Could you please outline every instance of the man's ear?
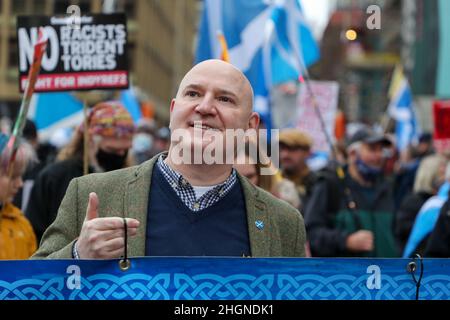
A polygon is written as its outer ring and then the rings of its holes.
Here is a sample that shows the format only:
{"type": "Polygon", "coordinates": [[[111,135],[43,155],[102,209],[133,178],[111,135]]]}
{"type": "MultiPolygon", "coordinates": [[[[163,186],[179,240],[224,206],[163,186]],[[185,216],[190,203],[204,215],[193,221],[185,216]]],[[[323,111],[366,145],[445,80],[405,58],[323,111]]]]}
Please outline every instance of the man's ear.
{"type": "Polygon", "coordinates": [[[174,97],[171,101],[170,106],[170,113],[174,112],[173,111],[173,110],[176,100],[174,97]]]}
{"type": "Polygon", "coordinates": [[[258,113],[254,112],[252,112],[248,123],[249,129],[258,129],[260,122],[260,118],[258,113]]]}
{"type": "Polygon", "coordinates": [[[358,151],[356,148],[351,148],[353,149],[348,150],[348,158],[349,160],[353,160],[357,157],[358,151]]]}

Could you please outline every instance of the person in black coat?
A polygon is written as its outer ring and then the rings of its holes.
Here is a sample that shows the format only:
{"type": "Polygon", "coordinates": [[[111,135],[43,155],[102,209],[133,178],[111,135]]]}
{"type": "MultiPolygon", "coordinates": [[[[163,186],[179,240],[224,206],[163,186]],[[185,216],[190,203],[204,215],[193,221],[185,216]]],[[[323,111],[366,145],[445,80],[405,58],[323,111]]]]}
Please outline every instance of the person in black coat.
{"type": "Polygon", "coordinates": [[[443,258],[450,258],[450,200],[447,200],[443,207],[441,208],[438,220],[435,227],[430,236],[424,254],[425,257],[443,258]]]}
{"type": "MultiPolygon", "coordinates": [[[[397,245],[402,253],[403,252],[418,213],[423,205],[431,196],[435,195],[445,178],[445,170],[446,160],[444,157],[437,155],[432,155],[423,159],[418,170],[414,183],[413,193],[411,193],[405,197],[396,213],[394,229],[397,245]]],[[[421,252],[425,247],[426,240],[419,247],[421,252]]]]}

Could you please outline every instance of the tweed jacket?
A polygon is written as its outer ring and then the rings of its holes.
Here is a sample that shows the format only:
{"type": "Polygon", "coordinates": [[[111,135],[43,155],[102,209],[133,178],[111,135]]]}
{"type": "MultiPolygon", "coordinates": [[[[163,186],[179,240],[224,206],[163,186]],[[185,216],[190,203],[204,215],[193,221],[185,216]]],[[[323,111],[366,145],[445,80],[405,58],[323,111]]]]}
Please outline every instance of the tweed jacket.
{"type": "MultiPolygon", "coordinates": [[[[96,192],[99,198],[98,217],[123,217],[134,218],[140,221],[137,235],[128,239],[128,255],[132,257],[145,256],[147,213],[152,171],[159,155],[158,155],[140,165],[124,169],[103,173],[97,173],[73,179],[70,184],[59,208],[56,219],[44,234],[38,250],[31,259],[72,259],[72,245],[79,235],[86,213],[90,192],[96,192]]],[[[276,198],[267,192],[253,185],[244,177],[238,175],[244,194],[247,215],[249,239],[252,257],[303,257],[305,253],[304,247],[306,235],[303,218],[299,211],[287,203],[276,198]]]]}

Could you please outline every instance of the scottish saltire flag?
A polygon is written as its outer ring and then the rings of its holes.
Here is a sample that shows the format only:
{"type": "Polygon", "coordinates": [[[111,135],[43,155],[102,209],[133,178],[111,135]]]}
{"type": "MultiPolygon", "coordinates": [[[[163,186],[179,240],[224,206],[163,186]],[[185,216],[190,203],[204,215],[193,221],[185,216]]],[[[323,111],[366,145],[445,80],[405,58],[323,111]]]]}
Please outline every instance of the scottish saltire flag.
{"type": "Polygon", "coordinates": [[[290,1],[275,1],[268,27],[265,31],[270,32],[268,41],[271,47],[270,56],[270,64],[271,76],[271,81],[274,85],[297,79],[305,71],[307,67],[313,64],[319,60],[320,54],[318,46],[312,34],[305,21],[299,1],[292,0],[290,1]]]}
{"type": "Polygon", "coordinates": [[[138,122],[142,117],[141,109],[140,108],[140,104],[135,94],[133,89],[130,87],[130,88],[126,90],[122,90],[120,96],[120,101],[128,111],[130,114],[132,118],[134,123],[137,124],[138,122]]]}
{"type": "Polygon", "coordinates": [[[401,151],[405,150],[410,144],[417,141],[419,133],[419,127],[414,109],[413,96],[409,83],[401,68],[398,66],[394,72],[390,90],[390,96],[391,100],[388,109],[388,113],[396,122],[396,127],[395,131],[397,143],[397,149],[401,151]]]}
{"type": "MultiPolygon", "coordinates": [[[[40,139],[47,142],[58,130],[67,128],[76,127],[81,124],[84,118],[83,107],[83,103],[76,98],[72,93],[66,92],[58,92],[54,93],[40,93],[33,96],[30,107],[29,118],[34,121],[37,127],[40,139]]],[[[121,91],[120,100],[131,115],[135,123],[142,117],[139,103],[135,95],[131,89],[121,91]]]]}
{"type": "Polygon", "coordinates": [[[33,96],[30,107],[29,118],[34,121],[37,127],[40,140],[47,141],[58,129],[78,126],[83,121],[83,103],[76,99],[71,93],[63,92],[58,92],[56,93],[40,93],[33,96]]]}
{"type": "Polygon", "coordinates": [[[416,218],[412,229],[404,250],[403,258],[407,258],[412,256],[422,240],[432,232],[438,219],[440,211],[446,201],[447,201],[450,188],[450,183],[446,182],[439,190],[437,195],[432,197],[426,201],[420,210],[416,218]]]}
{"type": "Polygon", "coordinates": [[[255,95],[255,111],[259,113],[267,128],[271,130],[271,122],[269,98],[270,87],[274,84],[291,80],[296,80],[304,68],[317,61],[320,57],[318,47],[305,23],[299,2],[295,0],[279,0],[275,1],[259,0],[205,0],[200,27],[196,58],[196,62],[221,57],[221,47],[217,37],[217,32],[222,31],[227,42],[229,52],[230,62],[245,73],[253,87],[255,95]]]}

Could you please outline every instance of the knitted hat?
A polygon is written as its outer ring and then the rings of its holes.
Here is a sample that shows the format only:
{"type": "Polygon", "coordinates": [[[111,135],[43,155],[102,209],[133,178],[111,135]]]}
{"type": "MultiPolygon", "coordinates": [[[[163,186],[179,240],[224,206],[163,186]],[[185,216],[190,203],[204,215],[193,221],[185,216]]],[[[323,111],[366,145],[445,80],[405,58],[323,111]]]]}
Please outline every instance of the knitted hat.
{"type": "MultiPolygon", "coordinates": [[[[105,137],[114,137],[119,138],[126,137],[130,137],[135,133],[135,128],[132,117],[122,104],[117,101],[109,101],[107,102],[101,102],[97,104],[91,109],[88,120],[89,124],[88,125],[89,135],[99,135],[105,137]]],[[[79,128],[83,131],[84,124],[79,128]]]]}

